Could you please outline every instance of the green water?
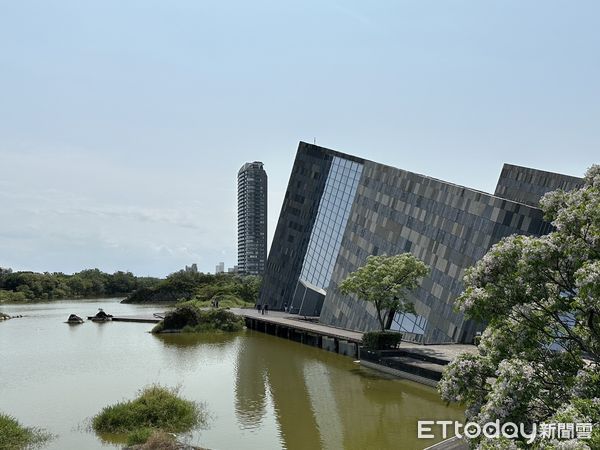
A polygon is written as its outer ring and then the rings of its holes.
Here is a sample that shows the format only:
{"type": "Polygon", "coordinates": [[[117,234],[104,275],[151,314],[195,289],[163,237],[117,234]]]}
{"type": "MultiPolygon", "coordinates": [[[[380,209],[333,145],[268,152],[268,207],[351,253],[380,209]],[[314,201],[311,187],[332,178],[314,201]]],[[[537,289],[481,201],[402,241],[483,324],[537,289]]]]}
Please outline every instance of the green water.
{"type": "Polygon", "coordinates": [[[188,443],[212,449],[422,449],[436,441],[416,439],[416,420],[421,419],[461,419],[461,410],[443,405],[434,389],[404,380],[389,379],[355,364],[351,359],[293,342],[249,330],[231,335],[171,335],[155,336],[147,333],[152,324],[120,323],[86,323],[74,326],[63,323],[71,312],[85,317],[94,314],[99,306],[116,315],[158,312],[162,308],[119,304],[117,299],[106,300],[70,301],[22,306],[2,304],[0,311],[13,315],[21,314],[27,317],[0,322],[0,411],[13,415],[26,425],[42,427],[58,436],[44,448],[65,450],[120,448],[115,444],[104,442],[89,430],[89,419],[104,406],[133,397],[141,387],[154,383],[179,387],[183,397],[204,403],[211,416],[208,428],[196,431],[187,437],[188,443]]]}

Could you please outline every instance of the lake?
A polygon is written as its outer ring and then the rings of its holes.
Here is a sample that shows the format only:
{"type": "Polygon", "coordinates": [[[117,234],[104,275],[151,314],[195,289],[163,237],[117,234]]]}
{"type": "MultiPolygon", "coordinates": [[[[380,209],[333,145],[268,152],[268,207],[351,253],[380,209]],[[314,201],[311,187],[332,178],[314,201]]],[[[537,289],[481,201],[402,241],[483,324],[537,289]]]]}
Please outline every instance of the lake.
{"type": "Polygon", "coordinates": [[[148,333],[153,324],[115,322],[68,325],[64,323],[71,312],[83,317],[95,314],[100,307],[113,315],[130,315],[164,311],[164,307],[120,304],[118,299],[93,299],[22,305],[0,305],[0,312],[26,317],[0,322],[0,411],[14,416],[24,425],[41,427],[58,436],[43,448],[66,450],[121,448],[118,444],[102,441],[89,427],[90,418],[107,405],[134,397],[143,386],[156,383],[171,387],[179,386],[183,398],[203,403],[211,416],[208,427],[187,436],[187,442],[211,449],[422,449],[436,441],[417,440],[417,419],[462,420],[463,414],[459,408],[445,406],[434,389],[405,380],[392,379],[355,364],[350,358],[251,330],[230,334],[195,335],[191,334],[155,335],[148,333]]]}

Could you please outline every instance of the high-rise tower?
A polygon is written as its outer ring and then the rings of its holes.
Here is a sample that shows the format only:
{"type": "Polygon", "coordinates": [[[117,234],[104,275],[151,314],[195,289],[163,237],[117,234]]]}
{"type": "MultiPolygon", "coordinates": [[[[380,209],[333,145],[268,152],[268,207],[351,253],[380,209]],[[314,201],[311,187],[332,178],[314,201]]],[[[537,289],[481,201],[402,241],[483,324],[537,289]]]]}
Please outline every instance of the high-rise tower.
{"type": "Polygon", "coordinates": [[[240,274],[253,275],[260,275],[264,274],[267,255],[267,175],[261,162],[245,163],[238,172],[238,265],[240,274]]]}

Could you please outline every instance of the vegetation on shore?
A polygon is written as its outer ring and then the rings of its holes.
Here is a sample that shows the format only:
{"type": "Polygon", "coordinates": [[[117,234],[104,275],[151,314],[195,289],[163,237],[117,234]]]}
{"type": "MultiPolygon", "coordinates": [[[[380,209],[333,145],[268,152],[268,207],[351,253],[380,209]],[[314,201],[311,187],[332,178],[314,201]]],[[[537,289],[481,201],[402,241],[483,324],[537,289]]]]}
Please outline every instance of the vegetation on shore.
{"type": "Polygon", "coordinates": [[[68,298],[102,297],[128,294],[142,288],[146,288],[156,285],[160,280],[155,278],[147,277],[136,277],[132,273],[119,271],[112,274],[105,273],[97,269],[84,270],[71,275],[59,273],[14,272],[10,269],[0,268],[0,303],[36,301],[45,301],[68,298]]]}
{"type": "Polygon", "coordinates": [[[166,331],[177,331],[185,333],[192,333],[212,331],[233,332],[242,330],[245,324],[244,319],[225,309],[202,309],[193,301],[182,305],[167,314],[164,319],[153,328],[152,333],[158,333],[166,331]]]}
{"type": "Polygon", "coordinates": [[[92,427],[98,433],[122,434],[127,436],[128,445],[141,444],[145,443],[151,438],[158,440],[171,440],[165,437],[165,433],[179,433],[186,432],[206,424],[208,417],[206,412],[202,406],[194,402],[180,398],[177,389],[168,388],[158,385],[153,385],[143,389],[134,400],[121,402],[104,408],[101,412],[92,419],[92,427]]]}
{"type": "Polygon", "coordinates": [[[188,271],[180,271],[169,275],[164,279],[148,277],[136,277],[132,273],[119,271],[112,274],[105,273],[97,269],[84,270],[71,275],[59,273],[14,272],[10,269],[0,268],[0,303],[12,303],[34,301],[49,301],[54,299],[118,296],[127,296],[123,303],[172,303],[194,301],[200,307],[207,307],[216,304],[221,307],[253,307],[257,300],[261,282],[260,277],[225,274],[214,275],[188,271]]]}
{"type": "Polygon", "coordinates": [[[0,449],[21,449],[34,447],[42,444],[51,439],[52,435],[42,429],[26,427],[22,425],[14,418],[8,415],[0,413],[0,449]]]}
{"type": "Polygon", "coordinates": [[[138,289],[126,298],[122,303],[146,303],[185,302],[193,300],[201,307],[210,306],[217,300],[220,307],[235,307],[254,306],[257,300],[261,282],[260,277],[250,276],[242,276],[230,274],[220,274],[214,275],[188,271],[180,271],[170,275],[155,285],[138,289]]]}

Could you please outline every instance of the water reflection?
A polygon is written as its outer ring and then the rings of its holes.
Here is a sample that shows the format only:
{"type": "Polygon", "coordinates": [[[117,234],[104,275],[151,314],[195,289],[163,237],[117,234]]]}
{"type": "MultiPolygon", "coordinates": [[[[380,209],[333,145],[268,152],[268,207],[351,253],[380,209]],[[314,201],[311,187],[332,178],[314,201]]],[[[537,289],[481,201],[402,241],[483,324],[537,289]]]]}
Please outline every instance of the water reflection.
{"type": "Polygon", "coordinates": [[[268,389],[272,399],[283,445],[287,448],[294,448],[294,444],[302,443],[303,448],[320,448],[320,439],[303,375],[303,363],[306,358],[288,350],[290,342],[283,339],[271,337],[257,332],[249,331],[254,339],[246,339],[238,349],[238,363],[236,367],[236,414],[241,426],[250,427],[260,425],[262,417],[266,414],[265,407],[266,389],[268,389]]]}
{"type": "MultiPolygon", "coordinates": [[[[160,383],[166,386],[182,386],[182,397],[207,404],[207,410],[215,416],[208,429],[192,433],[191,442],[202,447],[218,449],[239,448],[254,450],[285,448],[294,449],[343,448],[347,449],[378,448],[422,449],[425,445],[416,440],[416,419],[420,418],[453,420],[462,417],[461,410],[445,407],[433,389],[393,379],[386,379],[352,363],[351,359],[262,333],[249,330],[233,334],[184,334],[155,336],[148,334],[149,324],[114,322],[96,324],[88,321],[81,326],[71,327],[63,323],[70,313],[96,310],[100,305],[95,301],[84,302],[60,302],[49,305],[8,306],[2,309],[11,314],[28,316],[0,324],[0,401],[3,411],[17,417],[27,425],[44,427],[58,437],[47,445],[47,450],[121,448],[100,440],[94,434],[73,427],[85,418],[94,416],[106,405],[132,398],[139,389],[149,384],[160,383]]],[[[104,308],[116,315],[140,315],[142,306],[115,303],[104,308]]]]}
{"type": "Polygon", "coordinates": [[[230,358],[235,354],[235,349],[231,348],[235,346],[240,337],[240,333],[165,333],[163,334],[152,334],[155,340],[162,344],[166,351],[160,353],[165,360],[165,367],[178,367],[193,368],[197,361],[201,360],[207,363],[215,364],[222,363],[225,359],[230,358]]]}
{"type": "Polygon", "coordinates": [[[247,338],[238,348],[236,370],[235,397],[235,410],[240,426],[245,429],[255,429],[259,427],[266,414],[266,385],[267,381],[266,376],[265,351],[249,342],[247,338]]]}
{"type": "Polygon", "coordinates": [[[436,392],[430,388],[399,380],[391,380],[375,375],[367,369],[357,368],[348,358],[325,352],[296,343],[255,332],[248,332],[253,334],[252,339],[245,339],[238,348],[237,356],[235,401],[236,415],[241,427],[257,429],[267,413],[267,391],[271,397],[278,424],[282,447],[290,449],[300,448],[351,449],[376,448],[420,448],[416,441],[416,423],[418,419],[436,417],[452,419],[461,417],[461,412],[455,408],[448,408],[441,404],[436,392]]]}
{"type": "Polygon", "coordinates": [[[163,343],[167,347],[175,347],[181,349],[190,348],[188,347],[195,348],[202,344],[214,345],[220,345],[231,344],[235,339],[239,337],[240,333],[162,333],[160,334],[151,334],[157,339],[163,343]]]}

